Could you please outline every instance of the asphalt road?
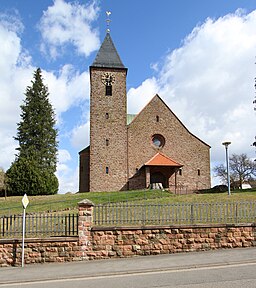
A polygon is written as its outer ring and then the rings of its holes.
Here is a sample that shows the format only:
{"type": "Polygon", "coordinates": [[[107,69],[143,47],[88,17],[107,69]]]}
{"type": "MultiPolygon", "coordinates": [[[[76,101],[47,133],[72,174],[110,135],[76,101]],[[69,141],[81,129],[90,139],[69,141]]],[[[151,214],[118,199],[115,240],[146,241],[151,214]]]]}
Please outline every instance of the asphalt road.
{"type": "Polygon", "coordinates": [[[157,256],[137,257],[126,259],[118,259],[71,263],[57,264],[29,265],[23,268],[18,267],[0,268],[0,288],[5,287],[10,287],[14,288],[18,287],[37,288],[45,287],[50,288],[78,288],[82,287],[91,288],[110,288],[120,287],[125,288],[176,287],[207,288],[216,287],[235,288],[237,287],[256,288],[256,248],[244,248],[242,249],[235,249],[189,253],[174,254],[157,256]]]}

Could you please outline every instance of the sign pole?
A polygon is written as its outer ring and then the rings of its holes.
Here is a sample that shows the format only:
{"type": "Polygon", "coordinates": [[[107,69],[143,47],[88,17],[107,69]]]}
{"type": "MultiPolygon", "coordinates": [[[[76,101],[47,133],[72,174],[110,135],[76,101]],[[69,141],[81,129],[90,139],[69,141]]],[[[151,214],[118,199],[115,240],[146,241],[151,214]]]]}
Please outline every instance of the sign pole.
{"type": "Polygon", "coordinates": [[[22,267],[24,267],[24,250],[25,234],[25,228],[26,220],[25,222],[26,216],[26,211],[25,211],[27,206],[29,202],[28,198],[26,194],[27,193],[25,193],[22,199],[23,209],[23,221],[22,238],[22,267]]]}
{"type": "Polygon", "coordinates": [[[23,222],[22,237],[22,267],[24,267],[24,244],[25,240],[24,242],[25,238],[25,218],[26,214],[25,210],[26,210],[24,207],[23,212],[23,222]]]}

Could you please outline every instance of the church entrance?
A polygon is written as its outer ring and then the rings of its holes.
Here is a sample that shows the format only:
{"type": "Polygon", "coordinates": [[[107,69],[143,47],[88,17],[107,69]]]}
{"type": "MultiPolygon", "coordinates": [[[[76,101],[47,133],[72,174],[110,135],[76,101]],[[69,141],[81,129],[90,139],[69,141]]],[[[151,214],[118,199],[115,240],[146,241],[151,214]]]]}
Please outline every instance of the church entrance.
{"type": "Polygon", "coordinates": [[[168,183],[167,179],[168,180],[166,176],[160,172],[154,172],[156,173],[151,173],[150,178],[150,182],[151,186],[155,183],[161,183],[163,187],[164,188],[168,188],[168,183]]]}

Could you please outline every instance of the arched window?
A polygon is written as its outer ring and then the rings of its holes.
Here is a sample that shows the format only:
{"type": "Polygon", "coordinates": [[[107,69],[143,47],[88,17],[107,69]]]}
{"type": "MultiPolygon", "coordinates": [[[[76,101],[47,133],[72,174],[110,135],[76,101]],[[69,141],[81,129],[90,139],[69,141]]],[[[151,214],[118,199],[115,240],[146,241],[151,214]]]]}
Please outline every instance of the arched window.
{"type": "Polygon", "coordinates": [[[156,118],[156,122],[159,122],[159,116],[157,114],[156,118]]]}
{"type": "Polygon", "coordinates": [[[106,87],[106,96],[112,96],[112,84],[108,84],[104,87],[106,87]]]}

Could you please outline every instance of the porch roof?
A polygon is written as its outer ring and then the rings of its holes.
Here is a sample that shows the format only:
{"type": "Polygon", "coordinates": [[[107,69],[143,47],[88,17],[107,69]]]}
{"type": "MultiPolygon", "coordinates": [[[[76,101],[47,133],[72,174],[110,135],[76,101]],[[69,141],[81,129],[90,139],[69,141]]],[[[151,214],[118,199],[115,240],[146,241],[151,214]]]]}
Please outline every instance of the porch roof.
{"type": "Polygon", "coordinates": [[[149,161],[144,164],[146,166],[165,166],[178,167],[182,167],[183,165],[175,161],[163,154],[159,152],[160,153],[158,153],[152,157],[149,161]]]}

